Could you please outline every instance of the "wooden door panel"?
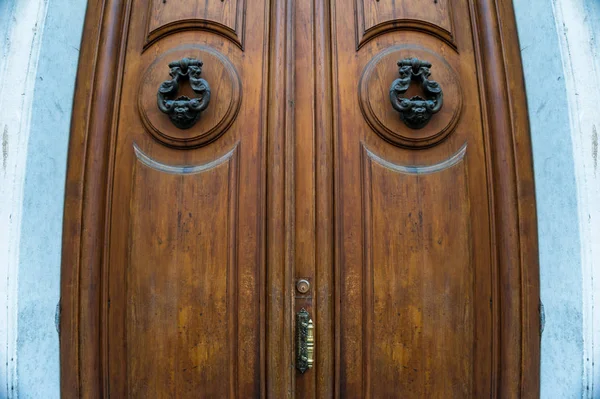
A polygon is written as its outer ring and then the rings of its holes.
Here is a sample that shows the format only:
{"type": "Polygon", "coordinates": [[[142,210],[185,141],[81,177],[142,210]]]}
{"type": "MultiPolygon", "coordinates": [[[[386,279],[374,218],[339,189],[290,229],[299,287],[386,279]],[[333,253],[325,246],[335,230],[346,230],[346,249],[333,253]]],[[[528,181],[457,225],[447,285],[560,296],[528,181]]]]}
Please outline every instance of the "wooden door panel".
{"type": "Polygon", "coordinates": [[[135,147],[137,159],[133,172],[132,195],[130,204],[129,245],[127,276],[127,361],[129,397],[188,397],[196,395],[211,397],[234,397],[238,363],[238,319],[237,294],[240,290],[238,286],[236,256],[238,201],[237,147],[223,157],[210,164],[193,167],[175,167],[155,162],[135,147]]]}
{"type": "MultiPolygon", "coordinates": [[[[192,30],[167,35],[144,51],[140,27],[144,21],[142,15],[133,14],[127,61],[124,67],[123,89],[116,140],[110,245],[110,261],[107,285],[111,306],[108,311],[107,365],[111,395],[118,397],[187,397],[198,395],[205,397],[253,397],[260,394],[263,377],[261,373],[261,335],[265,325],[260,306],[264,302],[261,281],[264,272],[262,238],[262,215],[265,199],[262,186],[265,173],[261,148],[263,116],[257,111],[264,99],[266,85],[262,81],[264,13],[258,6],[252,13],[253,23],[248,27],[259,34],[244,53],[232,42],[223,40],[212,32],[192,30]],[[155,97],[161,80],[169,79],[169,62],[192,56],[204,62],[202,77],[208,81],[212,89],[210,108],[190,129],[179,129],[157,110],[155,97]]],[[[181,94],[196,95],[182,83],[181,94]]],[[[145,7],[133,8],[142,14],[145,7]]]]}
{"type": "Polygon", "coordinates": [[[364,147],[362,164],[364,272],[362,277],[363,291],[362,343],[363,371],[366,397],[469,397],[472,390],[473,369],[473,275],[470,245],[472,241],[470,221],[471,215],[465,158],[467,147],[463,146],[460,151],[444,162],[424,167],[396,165],[382,159],[364,147]]]}

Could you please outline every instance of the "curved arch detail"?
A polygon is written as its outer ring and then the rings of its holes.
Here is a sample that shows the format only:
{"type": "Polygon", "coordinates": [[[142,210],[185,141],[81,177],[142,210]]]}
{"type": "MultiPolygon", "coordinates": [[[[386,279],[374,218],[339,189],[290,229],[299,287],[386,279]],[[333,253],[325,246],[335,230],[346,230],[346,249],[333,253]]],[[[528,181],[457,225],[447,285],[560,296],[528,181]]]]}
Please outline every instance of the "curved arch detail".
{"type": "Polygon", "coordinates": [[[389,32],[406,30],[427,33],[437,38],[445,43],[456,52],[459,52],[453,36],[451,32],[436,25],[425,21],[410,19],[403,19],[401,20],[391,20],[380,23],[366,30],[361,35],[359,32],[357,39],[357,50],[361,49],[366,43],[379,36],[389,32]]]}
{"type": "Polygon", "coordinates": [[[171,174],[182,174],[184,175],[200,173],[216,167],[228,161],[235,153],[238,147],[237,143],[232,150],[231,150],[223,156],[217,159],[207,163],[199,165],[171,165],[160,162],[152,158],[141,150],[135,142],[133,146],[135,154],[138,160],[144,165],[155,170],[171,174]]]}
{"type": "Polygon", "coordinates": [[[464,144],[457,152],[447,159],[438,163],[430,165],[399,165],[386,160],[380,157],[363,145],[363,148],[367,156],[379,164],[394,171],[406,174],[419,175],[431,174],[451,168],[461,162],[465,158],[467,147],[467,143],[464,144]]]}
{"type": "Polygon", "coordinates": [[[243,51],[244,48],[242,38],[237,31],[229,27],[214,21],[201,19],[183,19],[162,26],[149,32],[143,48],[144,52],[156,42],[170,35],[184,31],[201,30],[214,33],[228,39],[243,51]]]}

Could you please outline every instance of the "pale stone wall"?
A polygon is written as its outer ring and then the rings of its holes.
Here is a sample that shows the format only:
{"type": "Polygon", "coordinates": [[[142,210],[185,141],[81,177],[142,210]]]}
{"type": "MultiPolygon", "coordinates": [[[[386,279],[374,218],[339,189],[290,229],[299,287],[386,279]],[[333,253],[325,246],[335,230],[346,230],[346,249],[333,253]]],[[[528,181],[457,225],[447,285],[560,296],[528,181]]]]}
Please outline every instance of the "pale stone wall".
{"type": "Polygon", "coordinates": [[[38,398],[50,399],[59,397],[59,372],[58,337],[55,325],[55,310],[60,294],[60,258],[66,158],[73,93],[86,2],[81,0],[0,0],[0,33],[2,41],[0,45],[0,131],[2,146],[0,179],[0,398],[38,398]]]}

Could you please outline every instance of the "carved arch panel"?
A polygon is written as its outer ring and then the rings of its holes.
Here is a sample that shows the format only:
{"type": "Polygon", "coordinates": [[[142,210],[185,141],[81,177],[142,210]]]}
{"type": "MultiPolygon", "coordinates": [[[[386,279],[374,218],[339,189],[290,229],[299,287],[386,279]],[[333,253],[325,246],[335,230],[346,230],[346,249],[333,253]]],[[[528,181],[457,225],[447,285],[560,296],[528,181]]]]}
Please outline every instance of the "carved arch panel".
{"type": "Polygon", "coordinates": [[[223,0],[209,1],[187,0],[149,0],[146,43],[143,48],[147,48],[154,42],[167,35],[177,32],[188,30],[206,30],[226,37],[242,49],[244,48],[244,33],[246,0],[223,0]]]}
{"type": "Polygon", "coordinates": [[[456,48],[453,25],[452,1],[448,0],[356,0],[356,32],[357,48],[361,47],[373,38],[390,31],[399,30],[410,30],[427,32],[441,39],[454,48],[456,48]]]}

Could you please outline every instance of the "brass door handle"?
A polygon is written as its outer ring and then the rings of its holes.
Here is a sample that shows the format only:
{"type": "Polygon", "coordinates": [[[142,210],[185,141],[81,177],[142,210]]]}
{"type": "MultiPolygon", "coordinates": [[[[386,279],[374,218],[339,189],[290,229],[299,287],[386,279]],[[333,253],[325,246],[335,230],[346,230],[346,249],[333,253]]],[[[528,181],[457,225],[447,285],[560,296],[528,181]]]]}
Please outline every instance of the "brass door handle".
{"type": "Polygon", "coordinates": [[[309,314],[305,309],[301,309],[296,316],[297,353],[296,354],[296,368],[302,373],[313,367],[314,359],[314,324],[309,314]]]}

